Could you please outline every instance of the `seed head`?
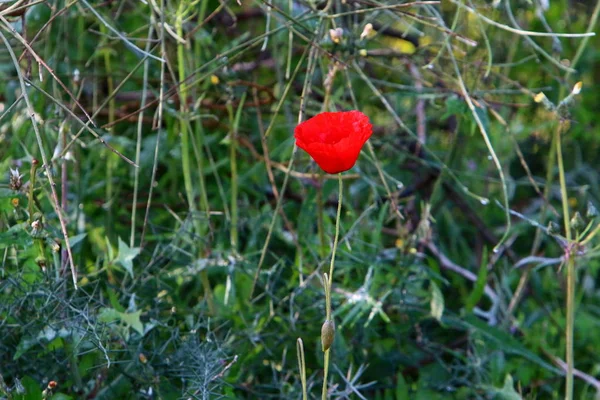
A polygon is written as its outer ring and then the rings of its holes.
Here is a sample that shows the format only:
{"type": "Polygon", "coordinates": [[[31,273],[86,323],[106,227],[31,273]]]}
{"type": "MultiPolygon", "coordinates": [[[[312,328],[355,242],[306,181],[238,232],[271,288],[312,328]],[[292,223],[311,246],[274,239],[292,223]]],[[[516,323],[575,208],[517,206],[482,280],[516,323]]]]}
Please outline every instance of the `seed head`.
{"type": "Polygon", "coordinates": [[[22,179],[23,175],[20,174],[18,168],[14,169],[10,169],[9,176],[9,187],[11,190],[18,191],[22,188],[23,184],[22,179]]]}

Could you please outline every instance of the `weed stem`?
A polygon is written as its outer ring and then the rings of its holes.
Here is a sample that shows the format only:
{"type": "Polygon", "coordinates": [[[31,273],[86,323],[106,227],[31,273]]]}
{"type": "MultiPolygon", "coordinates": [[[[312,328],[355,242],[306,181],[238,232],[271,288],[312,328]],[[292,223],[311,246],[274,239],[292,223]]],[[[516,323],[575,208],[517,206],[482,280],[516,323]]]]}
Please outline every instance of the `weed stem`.
{"type": "MultiPolygon", "coordinates": [[[[566,356],[567,368],[566,381],[565,400],[573,400],[573,374],[574,364],[573,345],[574,323],[574,310],[575,288],[575,261],[572,254],[567,254],[567,288],[566,311],[566,331],[565,335],[566,341],[566,356]]],[[[568,243],[567,246],[570,246],[571,238],[571,230],[569,213],[568,196],[565,177],[561,140],[560,136],[565,125],[560,120],[555,132],[556,152],[558,165],[563,214],[565,233],[565,237],[568,243]]]]}

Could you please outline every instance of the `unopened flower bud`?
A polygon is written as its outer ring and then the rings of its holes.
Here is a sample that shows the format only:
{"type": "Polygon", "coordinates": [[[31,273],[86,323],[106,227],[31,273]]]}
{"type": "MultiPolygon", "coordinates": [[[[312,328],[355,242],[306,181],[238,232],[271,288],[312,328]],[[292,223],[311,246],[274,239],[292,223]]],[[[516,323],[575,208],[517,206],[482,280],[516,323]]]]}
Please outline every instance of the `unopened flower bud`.
{"type": "Polygon", "coordinates": [[[536,103],[540,103],[547,99],[547,98],[543,92],[540,92],[534,96],[534,100],[536,103]]]}
{"type": "Polygon", "coordinates": [[[589,201],[587,207],[586,217],[589,218],[594,218],[598,215],[598,211],[591,201],[589,201]]]}
{"type": "Polygon", "coordinates": [[[321,338],[323,352],[329,350],[334,341],[335,333],[335,323],[331,320],[326,320],[323,324],[321,330],[321,338]]]}
{"type": "Polygon", "coordinates": [[[555,234],[559,234],[560,232],[560,226],[556,223],[554,221],[550,221],[547,227],[547,229],[548,233],[552,235],[555,234]]]}
{"type": "Polygon", "coordinates": [[[338,28],[329,30],[329,34],[332,41],[333,42],[337,44],[339,44],[341,41],[343,37],[343,29],[338,27],[338,28]]]}
{"type": "Polygon", "coordinates": [[[44,225],[42,217],[43,216],[39,213],[35,213],[33,217],[33,220],[30,225],[31,227],[31,231],[30,233],[33,238],[40,238],[43,233],[44,229],[44,225]]]}
{"type": "Polygon", "coordinates": [[[60,245],[57,241],[53,241],[51,245],[52,250],[54,253],[58,253],[60,250],[60,245]]]}
{"type": "Polygon", "coordinates": [[[35,260],[36,263],[42,271],[43,272],[45,273],[46,272],[47,262],[46,258],[42,256],[38,256],[35,260]]]}
{"type": "Polygon", "coordinates": [[[55,389],[57,385],[57,382],[55,381],[50,381],[47,386],[42,392],[42,397],[40,397],[44,400],[48,399],[52,394],[53,389],[55,389]]]}
{"type": "Polygon", "coordinates": [[[77,85],[79,84],[81,79],[80,74],[80,73],[79,69],[76,68],[73,72],[73,82],[76,86],[77,85]]]}
{"type": "Polygon", "coordinates": [[[572,228],[578,231],[584,228],[585,224],[585,222],[581,216],[579,212],[575,212],[575,213],[570,222],[572,228]]]}
{"type": "Polygon", "coordinates": [[[361,33],[360,37],[361,41],[362,39],[370,37],[370,36],[373,31],[373,26],[371,23],[367,23],[364,28],[362,33],[361,33]]]}

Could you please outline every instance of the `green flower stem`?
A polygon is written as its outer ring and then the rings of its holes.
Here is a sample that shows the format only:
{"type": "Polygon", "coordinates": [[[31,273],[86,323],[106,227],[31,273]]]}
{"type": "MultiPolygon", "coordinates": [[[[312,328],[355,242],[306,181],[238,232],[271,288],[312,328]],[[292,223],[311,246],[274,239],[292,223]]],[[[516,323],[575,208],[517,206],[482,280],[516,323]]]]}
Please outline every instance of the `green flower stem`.
{"type": "MultiPolygon", "coordinates": [[[[204,175],[205,175],[204,166],[204,129],[202,123],[202,119],[198,118],[196,121],[196,127],[197,135],[195,139],[197,145],[194,149],[197,160],[199,186],[201,194],[201,207],[206,214],[206,218],[210,226],[210,206],[208,200],[204,175]]],[[[201,41],[197,40],[194,43],[194,51],[196,60],[202,60],[202,52],[201,41]]],[[[207,1],[202,2],[199,20],[203,21],[205,12],[207,1]]]]}
{"type": "Polygon", "coordinates": [[[67,338],[63,338],[63,345],[67,353],[69,359],[69,363],[71,371],[71,376],[77,389],[81,391],[84,387],[82,378],[79,372],[79,366],[77,356],[77,348],[75,344],[76,340],[70,340],[67,338]]]}
{"type": "Polygon", "coordinates": [[[232,249],[235,254],[237,254],[239,241],[238,226],[239,215],[238,208],[238,169],[237,165],[238,131],[241,115],[246,97],[246,93],[244,93],[241,98],[237,111],[234,117],[233,109],[231,104],[226,105],[229,115],[231,129],[230,134],[230,158],[231,180],[231,221],[230,240],[232,249]]]}
{"type": "MultiPolygon", "coordinates": [[[[330,267],[327,281],[325,283],[327,286],[325,290],[326,294],[326,320],[332,320],[331,303],[331,295],[333,274],[336,254],[338,243],[342,204],[343,194],[343,182],[341,172],[338,176],[339,187],[338,202],[333,249],[330,263],[330,267]]],[[[324,350],[324,373],[322,395],[322,400],[326,400],[328,391],[327,379],[328,375],[330,356],[330,349],[324,350]]]]}
{"type": "MultiPolygon", "coordinates": [[[[178,42],[177,47],[177,58],[180,86],[180,125],[182,153],[182,164],[184,179],[184,183],[188,205],[191,211],[195,211],[195,205],[192,185],[190,163],[189,155],[190,151],[188,124],[186,123],[187,113],[187,90],[185,64],[184,56],[185,52],[184,44],[178,42]]],[[[176,21],[176,32],[179,37],[183,37],[183,23],[185,2],[181,2],[178,11],[176,21]]]]}
{"type": "MultiPolygon", "coordinates": [[[[575,288],[576,274],[574,257],[570,255],[567,262],[567,315],[566,338],[566,346],[567,370],[565,400],[573,400],[573,374],[574,366],[573,343],[574,321],[574,308],[575,288]]],[[[570,240],[570,221],[568,217],[568,208],[566,186],[564,176],[564,167],[562,161],[562,154],[560,142],[560,136],[562,129],[561,123],[556,131],[557,151],[561,188],[561,192],[565,222],[566,236],[570,240]]],[[[589,37],[585,37],[580,43],[570,67],[575,68],[589,41],[589,37]]],[[[588,26],[587,32],[593,32],[600,14],[600,1],[597,1],[588,26]]],[[[591,239],[595,235],[595,231],[587,237],[591,239]]],[[[570,77],[570,71],[565,76],[565,81],[570,77]]],[[[564,84],[561,88],[561,99],[564,88],[564,84]]]]}
{"type": "Polygon", "coordinates": [[[36,262],[45,274],[46,273],[47,265],[46,253],[45,248],[44,239],[40,237],[33,239],[37,246],[38,251],[38,255],[36,259],[36,262]]]}
{"type": "Polygon", "coordinates": [[[297,338],[297,355],[299,368],[302,387],[302,394],[303,392],[302,400],[308,400],[307,390],[306,375],[306,366],[303,342],[301,338],[297,338]]]}
{"type": "Polygon", "coordinates": [[[30,226],[33,222],[33,216],[34,194],[34,189],[36,181],[36,172],[40,162],[33,158],[30,171],[30,181],[28,195],[28,204],[29,222],[30,226]]]}
{"type": "Polygon", "coordinates": [[[61,259],[59,253],[60,252],[53,251],[52,253],[54,266],[55,276],[55,281],[59,283],[60,277],[61,263],[61,259]]]}
{"type": "Polygon", "coordinates": [[[322,189],[323,181],[323,174],[321,171],[319,174],[317,192],[317,225],[319,240],[319,256],[323,258],[325,257],[325,252],[326,244],[324,230],[324,223],[323,216],[324,212],[323,201],[323,187],[322,189]]]}
{"type": "MultiPolygon", "coordinates": [[[[112,200],[114,196],[113,175],[116,161],[115,159],[116,155],[108,149],[106,149],[106,185],[105,196],[106,218],[106,235],[110,238],[112,234],[113,221],[112,200]]],[[[114,97],[115,86],[114,88],[113,73],[111,59],[109,51],[105,51],[103,57],[107,78],[107,89],[111,98],[108,104],[108,122],[111,126],[110,130],[112,135],[113,128],[112,125],[115,120],[116,105],[114,97]]],[[[100,26],[102,34],[107,35],[108,31],[105,25],[101,24],[100,26]]]]}
{"type": "Polygon", "coordinates": [[[238,228],[237,230],[238,222],[238,180],[237,157],[237,133],[235,128],[232,129],[230,140],[230,158],[231,180],[231,220],[230,241],[233,252],[237,254],[238,246],[238,228]]]}
{"type": "MultiPolygon", "coordinates": [[[[574,255],[567,253],[567,288],[566,311],[566,331],[565,335],[566,341],[566,358],[567,366],[566,383],[565,400],[573,400],[573,389],[574,379],[573,374],[574,366],[573,343],[574,328],[575,284],[576,276],[574,255]]],[[[571,239],[572,239],[569,213],[568,198],[562,153],[562,148],[560,136],[564,129],[564,122],[559,122],[555,132],[556,152],[558,165],[563,214],[565,233],[565,237],[567,240],[567,246],[571,246],[571,239]]]]}
{"type": "Polygon", "coordinates": [[[324,373],[322,393],[322,400],[327,400],[328,390],[327,379],[329,366],[330,356],[330,349],[324,351],[324,373]]]}
{"type": "MultiPolygon", "coordinates": [[[[184,183],[189,210],[192,214],[197,210],[194,198],[191,175],[190,148],[190,137],[188,129],[187,87],[186,80],[185,60],[184,55],[186,50],[184,43],[178,42],[177,47],[177,58],[180,86],[180,121],[182,164],[184,179],[184,183]]],[[[210,314],[214,314],[215,310],[213,300],[212,291],[206,269],[200,272],[200,279],[204,290],[205,296],[210,314]]],[[[183,37],[183,21],[188,11],[186,9],[186,2],[181,2],[176,15],[176,32],[179,37],[183,37]]],[[[202,235],[202,230],[198,219],[194,218],[194,224],[195,230],[198,235],[202,235]]]]}

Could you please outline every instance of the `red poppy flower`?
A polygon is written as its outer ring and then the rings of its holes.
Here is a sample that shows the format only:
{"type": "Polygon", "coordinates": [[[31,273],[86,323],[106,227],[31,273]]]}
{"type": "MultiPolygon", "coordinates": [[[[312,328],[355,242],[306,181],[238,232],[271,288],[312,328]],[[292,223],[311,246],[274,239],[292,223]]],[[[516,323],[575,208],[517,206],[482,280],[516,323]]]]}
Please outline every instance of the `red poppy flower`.
{"type": "Polygon", "coordinates": [[[348,170],[354,166],[362,147],[372,134],[372,126],[367,116],[361,112],[356,110],[345,112],[323,112],[298,125],[295,130],[296,144],[308,153],[325,172],[333,174],[348,170]]]}

